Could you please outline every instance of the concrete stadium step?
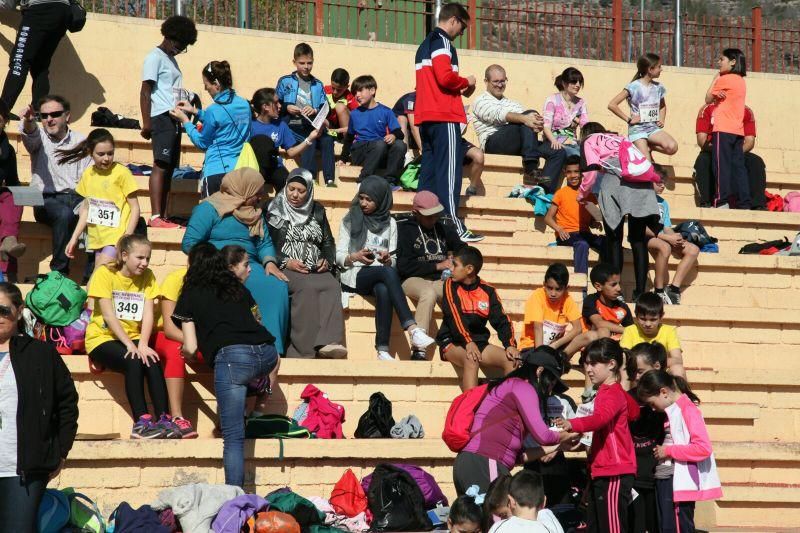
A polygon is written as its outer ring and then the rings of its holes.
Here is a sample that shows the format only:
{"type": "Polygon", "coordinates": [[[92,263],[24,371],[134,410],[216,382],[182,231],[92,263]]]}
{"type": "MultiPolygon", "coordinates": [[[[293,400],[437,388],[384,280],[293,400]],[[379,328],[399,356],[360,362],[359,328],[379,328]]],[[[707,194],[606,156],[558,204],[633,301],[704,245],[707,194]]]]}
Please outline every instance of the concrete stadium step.
{"type": "MultiPolygon", "coordinates": [[[[107,516],[120,501],[127,501],[135,507],[153,501],[161,489],[182,484],[196,482],[223,483],[222,439],[198,439],[191,441],[78,441],[72,449],[66,467],[52,485],[56,487],[78,486],[95,500],[107,516]]],[[[450,499],[456,495],[451,479],[453,455],[438,438],[418,440],[289,440],[281,442],[276,440],[247,441],[245,446],[246,486],[261,495],[286,485],[306,496],[320,495],[327,497],[346,468],[351,468],[359,479],[370,473],[379,462],[399,462],[416,464],[430,472],[450,499]]],[[[800,511],[797,507],[798,489],[795,484],[727,484],[727,480],[742,475],[778,472],[784,478],[799,466],[797,458],[800,451],[796,444],[716,442],[714,448],[725,495],[719,502],[698,504],[697,527],[714,524],[718,527],[757,527],[759,532],[779,531],[783,525],[800,523],[800,511]],[[770,508],[771,513],[753,513],[753,506],[770,508]]]]}

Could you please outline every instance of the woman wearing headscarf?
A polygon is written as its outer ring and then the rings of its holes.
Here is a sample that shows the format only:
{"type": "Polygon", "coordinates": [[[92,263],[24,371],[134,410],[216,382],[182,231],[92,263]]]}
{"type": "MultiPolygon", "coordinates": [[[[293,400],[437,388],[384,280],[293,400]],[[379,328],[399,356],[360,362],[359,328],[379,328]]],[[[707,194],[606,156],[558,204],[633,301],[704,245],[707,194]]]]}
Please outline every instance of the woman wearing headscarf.
{"type": "Polygon", "coordinates": [[[436,341],[418,327],[410,310],[395,267],[397,242],[397,229],[395,220],[389,215],[393,203],[391,187],[388,181],[378,176],[368,176],[361,183],[348,212],[342,220],[336,252],[336,262],[342,271],[340,280],[346,291],[375,297],[376,348],[378,360],[395,360],[389,352],[393,307],[396,312],[402,326],[409,334],[413,350],[424,350],[436,341]]]}
{"type": "Polygon", "coordinates": [[[247,251],[252,271],[245,284],[258,305],[263,324],[275,338],[275,346],[279,354],[285,354],[284,342],[287,332],[289,311],[287,278],[276,264],[275,248],[269,233],[264,215],[260,206],[264,187],[264,179],[256,169],[244,168],[226,174],[222,181],[220,190],[194,208],[182,241],[182,249],[187,255],[194,245],[207,241],[220,250],[227,245],[239,245],[247,251]]]}
{"type": "Polygon", "coordinates": [[[347,350],[342,344],[344,328],[341,300],[341,287],[334,276],[336,249],[324,206],[314,200],[314,178],[308,170],[297,168],[289,173],[285,187],[280,190],[268,207],[268,226],[276,251],[277,264],[288,279],[291,310],[291,329],[286,353],[287,357],[341,358],[346,356],[347,350]]]}

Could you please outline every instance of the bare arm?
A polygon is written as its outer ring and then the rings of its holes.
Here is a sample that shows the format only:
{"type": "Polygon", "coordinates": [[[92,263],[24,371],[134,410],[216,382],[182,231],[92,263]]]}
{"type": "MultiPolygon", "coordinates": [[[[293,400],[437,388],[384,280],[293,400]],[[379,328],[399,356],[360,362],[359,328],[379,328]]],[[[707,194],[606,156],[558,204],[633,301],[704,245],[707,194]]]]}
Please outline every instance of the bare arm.
{"type": "Polygon", "coordinates": [[[84,199],[81,204],[79,215],[79,218],[74,231],[67,245],[65,253],[70,259],[74,258],[75,247],[80,236],[86,229],[88,216],[88,200],[84,199]]]}
{"type": "Polygon", "coordinates": [[[609,103],[607,108],[615,115],[627,123],[629,123],[629,120],[633,117],[628,116],[621,110],[620,105],[622,102],[628,98],[629,94],[627,90],[624,89],[614,97],[609,103]]]}
{"type": "Polygon", "coordinates": [[[129,352],[127,353],[136,353],[136,347],[132,341],[125,332],[121,324],[114,311],[113,303],[110,298],[100,298],[99,303],[103,318],[106,324],[116,339],[125,345],[129,352]]]}
{"type": "Polygon", "coordinates": [[[143,314],[140,332],[140,339],[138,345],[139,351],[148,347],[150,338],[154,325],[154,303],[152,299],[145,299],[143,314]]]}
{"type": "Polygon", "coordinates": [[[553,204],[549,208],[544,218],[544,221],[546,225],[553,229],[557,237],[562,240],[566,240],[569,239],[569,235],[561,226],[557,224],[555,220],[555,216],[558,210],[557,206],[553,204]]]}
{"type": "Polygon", "coordinates": [[[129,235],[133,234],[139,220],[141,212],[140,206],[137,198],[134,193],[126,198],[130,208],[130,216],[126,230],[125,234],[129,235]]]}
{"type": "Polygon", "coordinates": [[[607,329],[613,333],[623,333],[625,328],[621,325],[603,319],[599,312],[590,316],[589,320],[595,329],[600,329],[604,328],[607,329]]]}
{"type": "Polygon", "coordinates": [[[753,150],[755,143],[756,138],[753,136],[745,136],[743,144],[743,150],[746,154],[747,153],[753,150]]]}
{"type": "Polygon", "coordinates": [[[178,342],[183,343],[184,340],[182,330],[176,326],[174,322],[171,318],[176,306],[176,302],[162,297],[160,300],[160,306],[163,319],[163,328],[165,336],[169,339],[178,342]]]}
{"type": "Polygon", "coordinates": [[[182,349],[184,353],[193,355],[197,353],[198,347],[196,328],[194,322],[188,321],[184,321],[181,328],[183,337],[183,347],[182,349]]]}
{"type": "Polygon", "coordinates": [[[319,137],[319,130],[313,130],[308,136],[306,140],[300,142],[285,151],[287,157],[293,159],[297,157],[310,146],[309,142],[313,144],[313,141],[319,137]]]}
{"type": "Polygon", "coordinates": [[[411,134],[420,150],[422,149],[422,143],[419,128],[414,121],[414,114],[409,114],[408,117],[408,126],[411,134]]]}
{"type": "Polygon", "coordinates": [[[151,104],[152,106],[151,96],[154,85],[154,82],[150,80],[146,80],[142,82],[140,90],[140,108],[142,116],[142,125],[141,134],[145,139],[149,139],[151,134],[151,104]]]}
{"type": "Polygon", "coordinates": [[[537,347],[543,344],[543,322],[534,322],[534,346],[537,347]]]}
{"type": "Polygon", "coordinates": [[[335,111],[337,115],[340,128],[334,130],[338,133],[343,134],[347,132],[349,124],[350,113],[348,108],[346,104],[338,103],[335,107],[335,111]]]}
{"type": "Polygon", "coordinates": [[[709,145],[708,134],[703,132],[697,132],[696,137],[697,145],[703,150],[709,150],[709,145]]]}
{"type": "Polygon", "coordinates": [[[572,321],[572,328],[561,337],[550,344],[551,348],[558,349],[568,344],[576,337],[582,332],[581,318],[572,321]]]}
{"type": "Polygon", "coordinates": [[[714,76],[705,96],[705,102],[708,104],[714,103],[716,101],[716,97],[712,94],[714,86],[716,82],[719,77],[719,72],[714,76]]]}

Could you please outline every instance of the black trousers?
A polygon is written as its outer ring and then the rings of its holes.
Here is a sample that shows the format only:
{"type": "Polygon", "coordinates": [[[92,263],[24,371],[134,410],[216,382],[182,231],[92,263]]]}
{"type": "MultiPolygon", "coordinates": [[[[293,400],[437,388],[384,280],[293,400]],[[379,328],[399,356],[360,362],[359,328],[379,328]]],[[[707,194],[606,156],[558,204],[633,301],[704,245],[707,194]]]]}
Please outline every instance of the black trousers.
{"type": "MultiPolygon", "coordinates": [[[[716,192],[716,183],[712,159],[712,151],[701,151],[698,155],[694,164],[694,177],[701,207],[711,206],[716,192]]],[[[747,173],[751,200],[751,209],[764,208],[766,204],[765,192],[766,186],[766,170],[764,161],[759,155],[747,151],[744,155],[744,162],[747,173]]]]}
{"type": "Polygon", "coordinates": [[[15,44],[10,54],[8,71],[0,98],[12,109],[23,89],[29,72],[32,77],[32,104],[37,110],[39,100],[50,93],[49,72],[50,63],[60,41],[65,35],[71,15],[70,5],[60,3],[47,3],[33,6],[23,10],[15,44]]]}
{"type": "Polygon", "coordinates": [[[629,527],[628,531],[622,533],[658,533],[660,529],[658,510],[658,504],[655,486],[650,488],[634,487],[639,495],[631,504],[629,511],[629,527]]]}
{"type": "Polygon", "coordinates": [[[717,188],[714,198],[714,206],[729,204],[731,208],[751,209],[751,200],[747,172],[744,161],[743,136],[721,132],[714,132],[712,136],[712,161],[717,188]]]}
{"type": "Polygon", "coordinates": [[[589,486],[588,505],[588,533],[614,533],[627,531],[629,526],[629,506],[632,500],[632,492],[634,476],[630,474],[620,476],[601,477],[593,478],[589,486]]]}
{"type": "Polygon", "coordinates": [[[403,169],[404,158],[406,151],[406,144],[401,140],[395,140],[390,146],[381,139],[356,143],[352,146],[351,153],[353,163],[362,166],[359,181],[370,175],[380,175],[393,183],[397,181],[403,169]],[[379,174],[379,169],[386,169],[383,173],[379,174]]]}
{"type": "MultiPolygon", "coordinates": [[[[640,294],[645,291],[649,266],[649,259],[647,247],[646,229],[650,228],[654,234],[658,234],[662,227],[656,216],[638,218],[627,216],[628,224],[628,240],[631,246],[634,265],[635,287],[635,294],[640,294]]],[[[618,227],[613,228],[604,220],[607,247],[606,256],[607,260],[621,272],[623,267],[623,250],[622,245],[625,221],[621,222],[618,227]]]]}

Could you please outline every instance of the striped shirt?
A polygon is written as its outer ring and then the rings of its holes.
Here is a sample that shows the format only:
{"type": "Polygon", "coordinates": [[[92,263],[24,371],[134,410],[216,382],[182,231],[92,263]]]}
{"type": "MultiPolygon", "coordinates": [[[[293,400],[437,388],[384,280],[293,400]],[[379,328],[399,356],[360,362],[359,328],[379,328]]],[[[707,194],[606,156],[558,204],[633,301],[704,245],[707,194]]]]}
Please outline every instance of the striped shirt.
{"type": "Polygon", "coordinates": [[[480,142],[482,149],[484,149],[487,139],[501,127],[507,123],[506,117],[508,113],[522,113],[526,110],[520,103],[505,97],[498,99],[487,91],[480,95],[476,100],[473,106],[473,115],[474,119],[472,123],[480,142]]]}
{"type": "Polygon", "coordinates": [[[71,149],[84,140],[86,136],[68,129],[67,133],[64,138],[59,141],[52,139],[43,129],[36,125],[34,130],[31,134],[25,133],[22,120],[19,125],[23,144],[30,155],[31,163],[31,185],[46,193],[62,192],[74,190],[84,171],[91,163],[91,158],[88,156],[76,162],[61,164],[57,162],[57,150],[71,149]]]}

